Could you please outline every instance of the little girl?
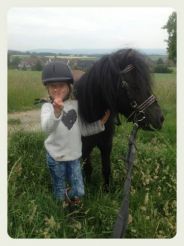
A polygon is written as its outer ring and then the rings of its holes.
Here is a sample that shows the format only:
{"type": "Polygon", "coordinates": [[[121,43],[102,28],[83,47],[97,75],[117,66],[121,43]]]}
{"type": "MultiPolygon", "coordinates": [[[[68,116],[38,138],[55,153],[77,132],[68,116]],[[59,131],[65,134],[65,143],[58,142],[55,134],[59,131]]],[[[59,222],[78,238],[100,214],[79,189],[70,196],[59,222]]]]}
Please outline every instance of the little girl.
{"type": "Polygon", "coordinates": [[[84,194],[84,187],[82,175],[79,158],[81,157],[82,147],[81,136],[87,136],[95,134],[105,130],[104,125],[109,117],[110,113],[108,110],[102,119],[96,122],[88,124],[81,120],[78,114],[78,106],[77,101],[71,98],[73,78],[70,68],[66,64],[56,61],[58,62],[51,62],[44,67],[42,74],[42,82],[46,87],[51,100],[51,102],[44,103],[41,109],[41,124],[43,131],[47,133],[48,136],[44,143],[47,153],[47,162],[51,174],[54,194],[57,199],[74,205],[80,203],[80,199],[84,194]],[[66,183],[67,181],[71,188],[66,189],[66,183]]]}

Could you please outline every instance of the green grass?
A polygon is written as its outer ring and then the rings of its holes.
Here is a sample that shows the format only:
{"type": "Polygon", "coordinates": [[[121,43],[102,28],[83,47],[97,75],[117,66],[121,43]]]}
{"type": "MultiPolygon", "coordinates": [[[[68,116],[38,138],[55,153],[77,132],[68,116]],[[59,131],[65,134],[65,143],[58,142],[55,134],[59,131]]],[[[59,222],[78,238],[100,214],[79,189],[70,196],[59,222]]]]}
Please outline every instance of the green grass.
{"type": "Polygon", "coordinates": [[[47,93],[41,81],[41,72],[33,71],[25,71],[13,70],[9,70],[8,73],[8,112],[24,111],[36,108],[36,106],[34,106],[34,99],[37,98],[44,97],[48,94],[47,93]]]}
{"type": "MultiPolygon", "coordinates": [[[[128,138],[132,125],[127,123],[122,116],[122,125],[116,128],[115,135],[113,142],[112,165],[112,176],[111,189],[109,193],[104,193],[102,187],[102,181],[100,158],[99,150],[95,149],[92,154],[93,165],[92,184],[85,184],[86,194],[83,201],[83,207],[73,212],[63,209],[62,206],[53,199],[52,195],[50,175],[46,166],[45,153],[43,142],[45,137],[43,133],[37,132],[17,132],[12,134],[9,140],[8,150],[9,160],[8,170],[9,176],[8,197],[8,232],[11,237],[16,238],[111,238],[113,227],[122,199],[122,188],[125,177],[125,173],[123,157],[125,156],[127,149],[128,138]]],[[[129,215],[129,223],[126,234],[126,238],[171,238],[175,236],[176,232],[176,91],[175,74],[155,74],[156,81],[154,90],[163,109],[165,120],[163,130],[156,132],[145,132],[141,130],[138,132],[137,143],[137,155],[133,171],[129,215]]]]}

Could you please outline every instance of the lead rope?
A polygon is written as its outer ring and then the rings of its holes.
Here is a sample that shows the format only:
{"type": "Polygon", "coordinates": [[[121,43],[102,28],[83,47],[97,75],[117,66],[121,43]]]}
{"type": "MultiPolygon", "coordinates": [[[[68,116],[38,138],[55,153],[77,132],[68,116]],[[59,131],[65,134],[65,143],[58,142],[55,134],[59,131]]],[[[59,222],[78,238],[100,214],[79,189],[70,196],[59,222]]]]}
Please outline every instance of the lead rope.
{"type": "Polygon", "coordinates": [[[136,150],[135,141],[136,143],[136,138],[139,127],[137,123],[134,123],[134,125],[129,138],[129,147],[127,155],[125,160],[125,164],[127,169],[127,174],[126,179],[124,184],[123,193],[123,200],[114,226],[112,238],[122,238],[124,237],[128,222],[128,216],[129,202],[129,198],[131,183],[131,176],[133,164],[135,158],[136,150]]]}

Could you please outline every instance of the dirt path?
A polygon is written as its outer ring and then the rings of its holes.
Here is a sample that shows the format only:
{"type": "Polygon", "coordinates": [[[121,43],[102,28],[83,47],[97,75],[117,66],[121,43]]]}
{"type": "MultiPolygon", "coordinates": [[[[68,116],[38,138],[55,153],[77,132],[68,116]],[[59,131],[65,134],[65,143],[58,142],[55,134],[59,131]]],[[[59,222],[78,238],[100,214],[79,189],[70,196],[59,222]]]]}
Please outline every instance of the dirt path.
{"type": "Polygon", "coordinates": [[[37,131],[41,130],[40,119],[40,110],[32,110],[30,111],[21,112],[9,113],[8,116],[8,131],[11,133],[13,131],[21,130],[26,131],[37,131]]]}

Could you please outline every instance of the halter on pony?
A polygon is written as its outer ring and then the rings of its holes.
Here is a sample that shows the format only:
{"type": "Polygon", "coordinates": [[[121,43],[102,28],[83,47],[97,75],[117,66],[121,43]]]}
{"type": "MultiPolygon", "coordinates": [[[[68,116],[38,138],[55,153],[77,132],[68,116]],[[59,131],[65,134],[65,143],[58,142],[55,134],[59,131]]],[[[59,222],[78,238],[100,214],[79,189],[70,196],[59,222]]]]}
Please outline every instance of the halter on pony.
{"type": "MultiPolygon", "coordinates": [[[[153,104],[153,103],[157,101],[155,96],[153,95],[149,96],[144,102],[139,105],[138,104],[134,99],[130,104],[133,109],[133,110],[127,118],[127,121],[131,121],[131,120],[135,123],[139,124],[139,123],[144,121],[145,119],[146,121],[145,110],[149,107],[153,104]]],[[[121,71],[120,74],[120,75],[124,74],[123,75],[133,70],[134,68],[135,67],[131,64],[121,71]]],[[[128,84],[123,78],[121,82],[122,87],[127,88],[128,88],[128,84]]],[[[149,127],[148,128],[149,130],[153,130],[149,127]]]]}

